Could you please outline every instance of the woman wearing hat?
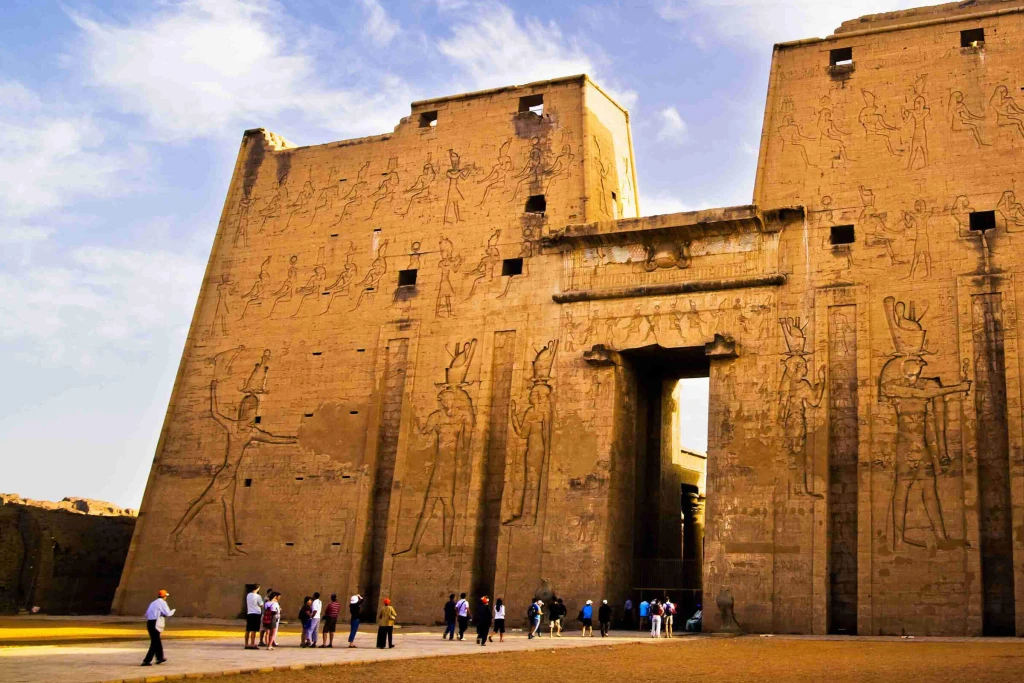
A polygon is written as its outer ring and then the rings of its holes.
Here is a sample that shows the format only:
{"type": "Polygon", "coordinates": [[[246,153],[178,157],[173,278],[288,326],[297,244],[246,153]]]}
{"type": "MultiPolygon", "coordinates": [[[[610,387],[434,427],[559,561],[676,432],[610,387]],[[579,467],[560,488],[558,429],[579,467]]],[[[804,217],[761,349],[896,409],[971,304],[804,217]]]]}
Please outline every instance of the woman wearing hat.
{"type": "Polygon", "coordinates": [[[394,648],[393,639],[393,632],[397,614],[395,610],[391,605],[390,599],[385,598],[381,607],[378,612],[377,617],[378,630],[377,637],[377,649],[385,649],[385,639],[389,648],[394,648]]]}
{"type": "Polygon", "coordinates": [[[161,638],[161,633],[164,628],[165,618],[174,614],[175,610],[170,609],[165,599],[170,596],[166,590],[158,590],[158,598],[151,602],[146,611],[145,615],[147,622],[147,631],[150,637],[150,646],[141,666],[151,666],[153,658],[156,657],[156,664],[161,664],[167,661],[164,655],[161,638]]]}

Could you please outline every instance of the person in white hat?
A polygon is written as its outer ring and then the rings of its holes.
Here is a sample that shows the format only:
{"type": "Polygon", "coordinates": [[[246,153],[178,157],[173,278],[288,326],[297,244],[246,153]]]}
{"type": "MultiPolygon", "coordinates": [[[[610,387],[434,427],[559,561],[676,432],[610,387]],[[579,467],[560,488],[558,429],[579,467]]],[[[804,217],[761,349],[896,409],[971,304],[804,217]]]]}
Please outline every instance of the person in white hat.
{"type": "Polygon", "coordinates": [[[612,615],[612,610],[605,598],[599,608],[598,613],[598,618],[602,637],[607,637],[610,630],[612,615]]]}
{"type": "Polygon", "coordinates": [[[358,592],[350,597],[350,622],[351,626],[348,640],[349,644],[349,648],[355,648],[354,640],[359,627],[361,614],[364,598],[358,592]]]}
{"type": "Polygon", "coordinates": [[[593,600],[587,600],[580,613],[580,620],[582,624],[582,637],[592,636],[593,606],[593,600]]]}

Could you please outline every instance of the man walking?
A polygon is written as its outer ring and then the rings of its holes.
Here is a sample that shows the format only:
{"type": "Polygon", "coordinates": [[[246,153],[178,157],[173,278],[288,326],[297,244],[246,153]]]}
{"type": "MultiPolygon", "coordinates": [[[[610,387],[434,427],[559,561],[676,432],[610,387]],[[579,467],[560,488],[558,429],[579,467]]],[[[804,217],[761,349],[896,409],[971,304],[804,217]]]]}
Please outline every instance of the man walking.
{"type": "Polygon", "coordinates": [[[350,597],[350,634],[348,640],[349,643],[348,648],[355,648],[354,640],[359,628],[361,612],[364,599],[358,592],[350,597]]]}
{"type": "Polygon", "coordinates": [[[323,641],[320,647],[323,648],[333,647],[333,640],[336,630],[337,620],[340,613],[341,605],[337,600],[337,594],[332,594],[329,602],[324,611],[323,626],[323,641]]]}
{"type": "Polygon", "coordinates": [[[458,638],[461,642],[464,638],[464,632],[468,629],[469,619],[469,604],[466,598],[466,593],[464,592],[460,594],[460,600],[456,603],[456,607],[459,629],[458,638]]]}
{"type": "Polygon", "coordinates": [[[479,645],[484,646],[487,644],[488,634],[490,630],[492,617],[488,596],[483,596],[476,610],[474,617],[477,633],[477,641],[479,645]]]}
{"type": "Polygon", "coordinates": [[[257,635],[261,630],[262,617],[264,601],[259,592],[261,588],[259,584],[254,584],[251,590],[246,597],[246,620],[245,649],[258,649],[256,643],[257,639],[257,635]]]}
{"type": "Polygon", "coordinates": [[[554,601],[549,610],[549,629],[550,637],[562,637],[561,635],[564,618],[567,613],[567,609],[564,604],[562,599],[559,598],[554,601]]]}
{"type": "Polygon", "coordinates": [[[166,590],[159,590],[157,599],[151,602],[146,611],[145,615],[147,622],[147,631],[150,637],[150,646],[141,666],[151,666],[153,658],[156,657],[156,664],[161,664],[167,661],[164,655],[161,639],[161,633],[164,628],[165,618],[173,615],[175,610],[170,609],[165,599],[170,596],[166,590]]]}
{"type": "Polygon", "coordinates": [[[310,647],[317,647],[318,630],[321,619],[322,611],[323,607],[319,592],[314,592],[311,613],[310,629],[311,635],[311,642],[310,647]]]}
{"type": "Polygon", "coordinates": [[[455,594],[453,592],[444,606],[444,618],[446,627],[441,639],[447,638],[450,641],[454,639],[457,616],[457,610],[455,598],[455,594]]]}
{"type": "Polygon", "coordinates": [[[639,623],[638,630],[643,630],[647,622],[649,614],[650,604],[645,598],[639,605],[639,623]]]}
{"type": "Polygon", "coordinates": [[[607,600],[603,600],[598,612],[598,617],[600,625],[601,636],[606,638],[610,630],[610,626],[612,611],[607,600]]]}

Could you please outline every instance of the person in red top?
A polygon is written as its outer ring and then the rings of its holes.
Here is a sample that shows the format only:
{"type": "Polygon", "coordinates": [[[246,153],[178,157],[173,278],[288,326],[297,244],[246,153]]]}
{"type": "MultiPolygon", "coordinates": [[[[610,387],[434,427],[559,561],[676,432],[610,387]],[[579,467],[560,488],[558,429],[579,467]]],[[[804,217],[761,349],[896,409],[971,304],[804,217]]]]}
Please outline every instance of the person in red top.
{"type": "Polygon", "coordinates": [[[341,605],[337,600],[337,594],[332,594],[329,602],[324,611],[323,627],[322,632],[323,636],[320,648],[333,647],[333,640],[336,629],[337,620],[340,613],[341,605]]]}

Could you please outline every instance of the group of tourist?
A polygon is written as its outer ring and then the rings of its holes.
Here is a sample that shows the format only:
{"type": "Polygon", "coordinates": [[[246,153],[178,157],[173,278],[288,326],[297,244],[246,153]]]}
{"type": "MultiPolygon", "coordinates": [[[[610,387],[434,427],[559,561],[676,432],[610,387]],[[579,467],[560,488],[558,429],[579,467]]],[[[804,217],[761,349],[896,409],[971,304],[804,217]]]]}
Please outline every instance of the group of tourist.
{"type": "MultiPolygon", "coordinates": [[[[483,646],[497,638],[502,643],[506,632],[506,607],[502,598],[497,598],[492,607],[489,596],[482,596],[473,609],[465,592],[457,598],[453,592],[443,607],[445,626],[442,639],[463,641],[471,619],[476,629],[476,643],[483,646]]],[[[245,649],[275,650],[282,611],[282,593],[271,589],[261,595],[261,585],[252,585],[246,596],[246,620],[245,649]]],[[[300,648],[332,648],[342,605],[333,593],[325,606],[319,591],[302,599],[298,614],[302,628],[300,648]]],[[[568,610],[562,598],[552,598],[549,605],[536,597],[527,607],[528,639],[540,638],[542,619],[547,615],[550,638],[561,637],[568,610]]],[[[672,637],[677,606],[667,597],[663,599],[642,600],[638,605],[639,629],[649,628],[652,637],[672,637]]],[[[147,628],[152,642],[142,665],[150,666],[155,657],[157,665],[165,662],[160,636],[166,617],[175,614],[166,602],[167,592],[162,589],[146,611],[147,628]]],[[[389,598],[384,598],[376,616],[377,632],[376,648],[394,648],[393,635],[397,613],[389,598]]],[[[348,647],[354,649],[365,599],[357,593],[349,598],[350,628],[348,647]]],[[[593,600],[586,600],[577,616],[584,637],[593,637],[594,605],[593,600]]],[[[602,600],[596,615],[602,637],[608,637],[612,625],[613,611],[607,600],[602,600]]],[[[686,631],[701,631],[702,612],[698,604],[697,611],[686,623],[686,631]]],[[[627,627],[634,616],[633,600],[627,599],[624,606],[627,627]]]]}

